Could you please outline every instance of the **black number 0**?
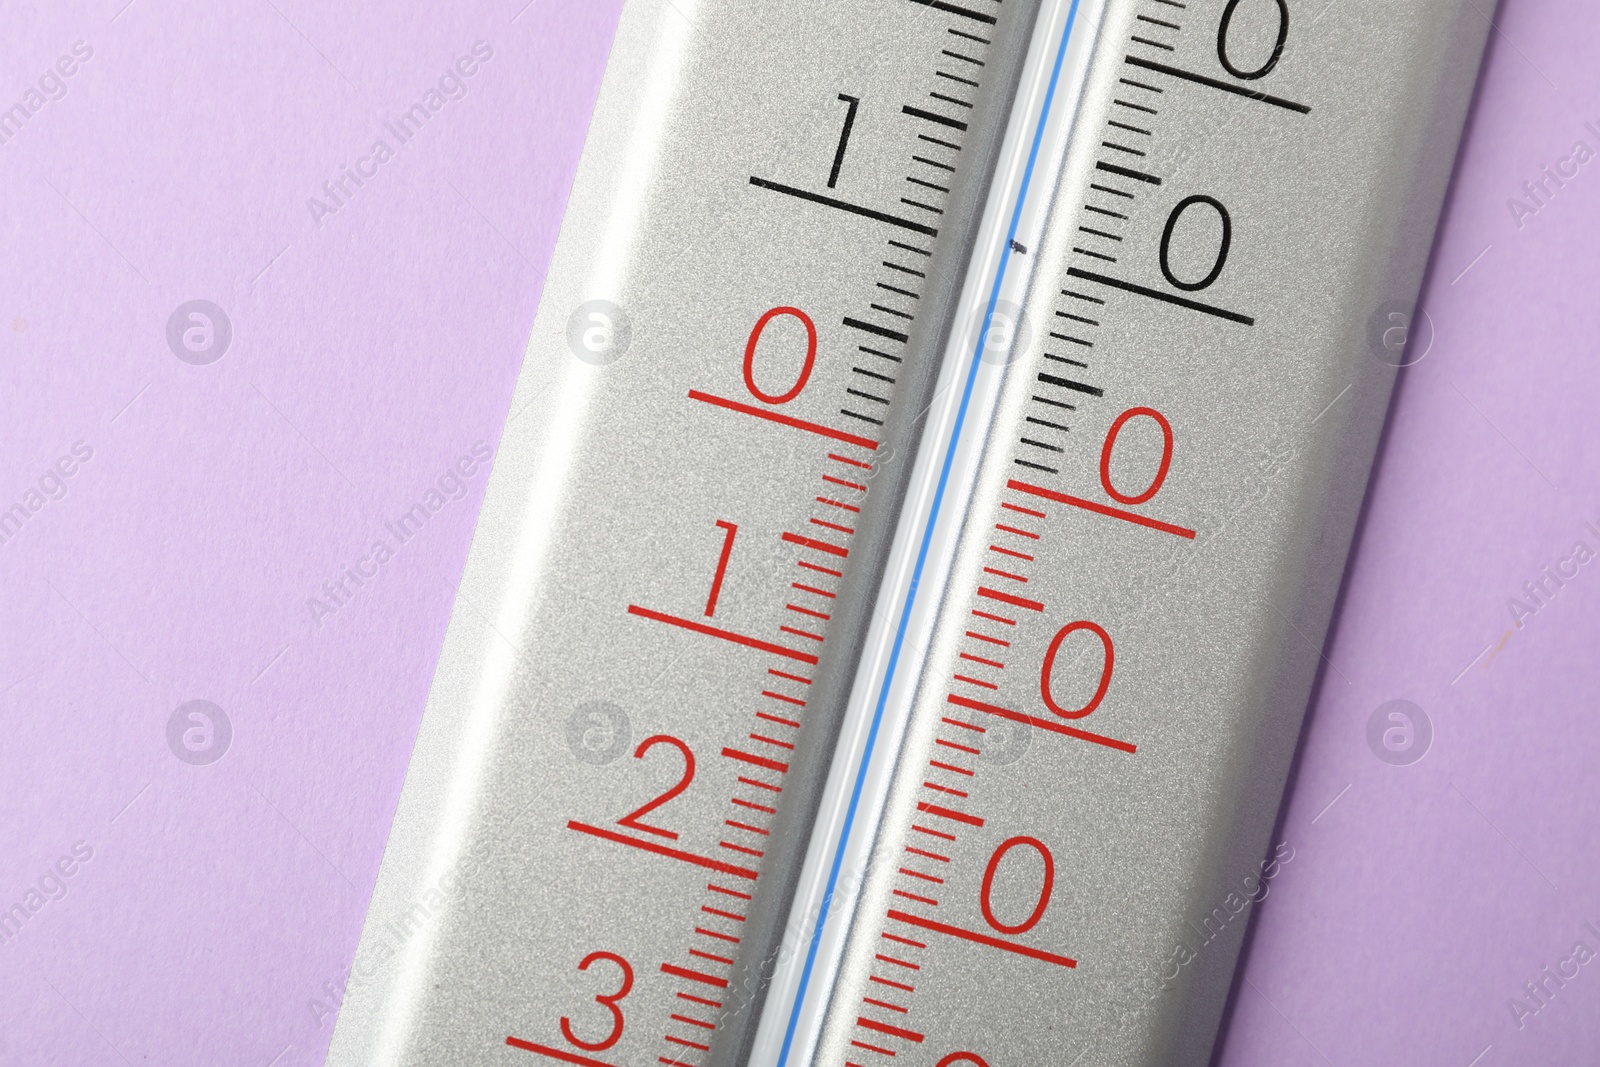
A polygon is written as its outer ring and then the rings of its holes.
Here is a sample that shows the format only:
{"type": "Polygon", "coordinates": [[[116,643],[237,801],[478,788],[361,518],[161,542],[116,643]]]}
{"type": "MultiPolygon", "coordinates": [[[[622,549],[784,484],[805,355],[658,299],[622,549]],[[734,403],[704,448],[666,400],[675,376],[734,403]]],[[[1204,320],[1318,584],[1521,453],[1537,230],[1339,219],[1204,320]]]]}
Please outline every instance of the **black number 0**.
{"type": "Polygon", "coordinates": [[[1223,269],[1227,259],[1231,243],[1231,218],[1227,210],[1218,200],[1206,195],[1193,195],[1182,200],[1175,206],[1166,223],[1159,248],[1159,261],[1162,272],[1169,283],[1180,290],[1193,291],[1204,289],[1216,281],[1223,269]],[[1186,282],[1178,278],[1171,268],[1169,261],[1170,244],[1178,221],[1189,208],[1201,203],[1213,209],[1220,218],[1222,229],[1220,243],[1213,266],[1203,278],[1195,282],[1186,282]]]}
{"type": "Polygon", "coordinates": [[[1289,17],[1286,0],[1275,0],[1278,10],[1279,22],[1276,40],[1270,56],[1264,65],[1253,71],[1242,70],[1232,62],[1228,53],[1228,35],[1231,21],[1241,0],[1229,0],[1220,21],[1217,40],[1217,52],[1221,64],[1232,76],[1244,80],[1254,80],[1262,78],[1272,71],[1279,62],[1284,49],[1288,31],[1289,17]]]}

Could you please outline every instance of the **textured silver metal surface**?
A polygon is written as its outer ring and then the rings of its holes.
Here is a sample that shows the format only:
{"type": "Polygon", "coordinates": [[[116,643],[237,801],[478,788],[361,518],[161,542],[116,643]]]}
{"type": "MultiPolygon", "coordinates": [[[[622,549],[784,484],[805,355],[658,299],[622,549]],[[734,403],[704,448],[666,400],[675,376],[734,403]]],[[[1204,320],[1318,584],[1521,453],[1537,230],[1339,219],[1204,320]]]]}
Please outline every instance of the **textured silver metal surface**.
{"type": "Polygon", "coordinates": [[[632,0],[625,8],[327,1062],[338,1067],[532,1062],[540,1047],[615,1064],[740,1062],[849,685],[909,458],[959,285],[1035,2],[975,0],[975,8],[899,0],[632,0]],[[802,369],[807,332],[799,315],[781,311],[761,336],[750,386],[741,367],[753,326],[776,308],[800,309],[817,330],[816,363],[798,396],[777,402],[802,369]],[[687,790],[625,824],[619,823],[683,776],[686,745],[696,764],[687,790]],[[728,563],[713,606],[710,592],[723,556],[728,563]],[[627,986],[614,1015],[601,998],[627,986]],[[847,148],[838,154],[846,114],[854,117],[847,148]]]}
{"type": "Polygon", "coordinates": [[[1042,248],[1025,308],[1039,329],[1008,370],[910,717],[845,950],[813,1063],[972,1067],[1033,1064],[1190,1065],[1207,1063],[1251,905],[1294,854],[1295,842],[1269,839],[1395,374],[1384,340],[1417,294],[1488,24],[1467,0],[1333,3],[1112,0],[1101,28],[1088,94],[1042,248]],[[1272,56],[1281,11],[1289,24],[1277,66],[1254,80],[1228,71],[1254,72],[1272,56]],[[1223,238],[1219,207],[1229,217],[1226,262],[1205,285],[1223,238]],[[1130,415],[1107,461],[1103,446],[1120,416],[1130,415]],[[1170,468],[1162,464],[1162,421],[1171,426],[1170,468]]]}

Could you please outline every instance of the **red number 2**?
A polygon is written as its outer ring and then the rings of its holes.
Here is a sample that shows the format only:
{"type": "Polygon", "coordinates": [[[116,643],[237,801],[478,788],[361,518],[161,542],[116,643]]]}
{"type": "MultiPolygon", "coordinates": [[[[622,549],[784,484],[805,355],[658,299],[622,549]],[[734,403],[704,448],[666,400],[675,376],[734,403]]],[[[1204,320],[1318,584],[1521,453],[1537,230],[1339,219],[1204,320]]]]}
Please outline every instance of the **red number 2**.
{"type": "Polygon", "coordinates": [[[596,961],[603,960],[614,963],[620,967],[622,972],[622,984],[615,993],[595,996],[595,1001],[605,1007],[612,1013],[613,1027],[606,1037],[597,1042],[588,1042],[577,1037],[573,1032],[570,1020],[564,1015],[560,1020],[560,1028],[565,1039],[576,1047],[591,1052],[605,1051],[615,1045],[622,1035],[624,1027],[624,1015],[618,1004],[631,990],[634,980],[633,968],[622,956],[606,951],[594,951],[587,956],[578,964],[578,970],[585,971],[596,961]]]}
{"type": "Polygon", "coordinates": [[[646,751],[658,744],[666,744],[677,748],[684,757],[685,765],[683,776],[674,786],[639,808],[617,820],[618,825],[676,840],[679,833],[640,822],[640,818],[667,803],[683,793],[694,779],[695,761],[689,746],[679,739],[668,735],[654,735],[642,741],[635,751],[635,757],[642,759],[646,751]]]}

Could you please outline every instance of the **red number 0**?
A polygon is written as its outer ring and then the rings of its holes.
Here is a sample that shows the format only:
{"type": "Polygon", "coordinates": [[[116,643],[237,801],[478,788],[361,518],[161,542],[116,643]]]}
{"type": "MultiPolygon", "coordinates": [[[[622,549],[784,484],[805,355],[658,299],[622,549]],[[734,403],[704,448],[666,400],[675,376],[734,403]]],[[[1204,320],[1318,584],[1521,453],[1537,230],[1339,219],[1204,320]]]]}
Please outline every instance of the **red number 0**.
{"type": "Polygon", "coordinates": [[[1160,412],[1148,407],[1135,407],[1125,411],[1114,420],[1105,438],[1100,461],[1100,474],[1102,485],[1109,496],[1121,503],[1128,505],[1141,504],[1149,500],[1159,491],[1169,470],[1173,454],[1174,440],[1172,428],[1169,422],[1160,412]],[[1134,495],[1123,494],[1112,485],[1110,474],[1110,463],[1117,438],[1125,424],[1132,419],[1141,416],[1155,420],[1163,435],[1163,448],[1159,467],[1149,486],[1141,493],[1134,495]]]}
{"type": "Polygon", "coordinates": [[[675,832],[640,822],[640,817],[650,813],[683,793],[693,780],[695,769],[695,760],[689,747],[681,740],[668,735],[655,735],[642,741],[635,751],[635,757],[642,759],[646,751],[657,744],[666,744],[676,747],[684,757],[685,765],[683,776],[675,785],[646,804],[617,820],[618,825],[676,840],[679,835],[675,832]]]}
{"type": "Polygon", "coordinates": [[[1075,719],[1087,716],[1097,708],[1107,693],[1111,679],[1114,662],[1114,650],[1112,641],[1106,631],[1096,623],[1080,620],[1068,624],[1060,629],[1049,646],[1042,665],[1040,684],[1043,701],[1054,714],[1067,719],[1075,719]],[[1098,688],[1086,704],[1079,708],[1070,710],[1061,707],[1054,699],[1051,689],[1052,675],[1055,659],[1065,638],[1078,630],[1086,630],[1097,636],[1103,645],[1104,661],[1098,688]]]}
{"type": "Polygon", "coordinates": [[[957,1052],[948,1055],[939,1061],[935,1067],[950,1067],[958,1063],[967,1063],[972,1064],[976,1067],[989,1067],[986,1061],[975,1054],[968,1052],[957,1052]]]}
{"type": "Polygon", "coordinates": [[[811,318],[802,311],[793,307],[781,306],[769,310],[759,318],[750,335],[745,351],[743,367],[744,378],[748,389],[755,397],[769,404],[782,404],[792,400],[799,395],[805,386],[814,367],[818,343],[817,330],[811,318]],[[777,395],[765,393],[757,386],[754,375],[754,358],[758,342],[765,328],[771,320],[780,315],[791,316],[800,320],[807,332],[807,350],[804,362],[796,381],[788,391],[777,395]]]}
{"type": "Polygon", "coordinates": [[[991,927],[1002,933],[1013,935],[1024,933],[1033,928],[1041,920],[1048,905],[1053,886],[1054,876],[1053,856],[1044,844],[1033,837],[1020,836],[1007,839],[996,849],[987,865],[980,890],[980,904],[983,915],[991,927]],[[1003,923],[994,916],[991,903],[993,882],[1001,862],[1008,852],[1014,848],[1024,846],[1032,848],[1040,855],[1044,865],[1043,882],[1038,900],[1031,914],[1020,923],[1010,925],[1003,923]]]}
{"type": "Polygon", "coordinates": [[[613,1015],[613,1028],[607,1036],[598,1042],[588,1042],[577,1037],[573,1032],[570,1021],[566,1016],[561,1017],[560,1026],[563,1036],[575,1047],[593,1052],[603,1051],[615,1045],[622,1035],[624,1027],[624,1016],[618,1004],[631,990],[634,980],[633,970],[628,962],[621,956],[607,951],[594,951],[587,956],[578,964],[578,970],[585,971],[596,961],[603,960],[617,964],[621,968],[623,981],[619,990],[610,994],[594,996],[595,1001],[607,1008],[613,1015]]]}

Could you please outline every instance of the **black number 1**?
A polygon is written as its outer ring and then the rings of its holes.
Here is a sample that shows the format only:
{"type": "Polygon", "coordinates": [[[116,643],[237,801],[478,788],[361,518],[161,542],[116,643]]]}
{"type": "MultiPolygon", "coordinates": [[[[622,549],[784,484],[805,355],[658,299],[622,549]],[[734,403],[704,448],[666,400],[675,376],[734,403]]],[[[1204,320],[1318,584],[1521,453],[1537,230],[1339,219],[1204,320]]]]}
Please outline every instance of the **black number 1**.
{"type": "Polygon", "coordinates": [[[859,98],[840,93],[838,99],[848,104],[848,108],[834,158],[830,175],[827,185],[830,189],[836,187],[859,103],[859,98]]]}

